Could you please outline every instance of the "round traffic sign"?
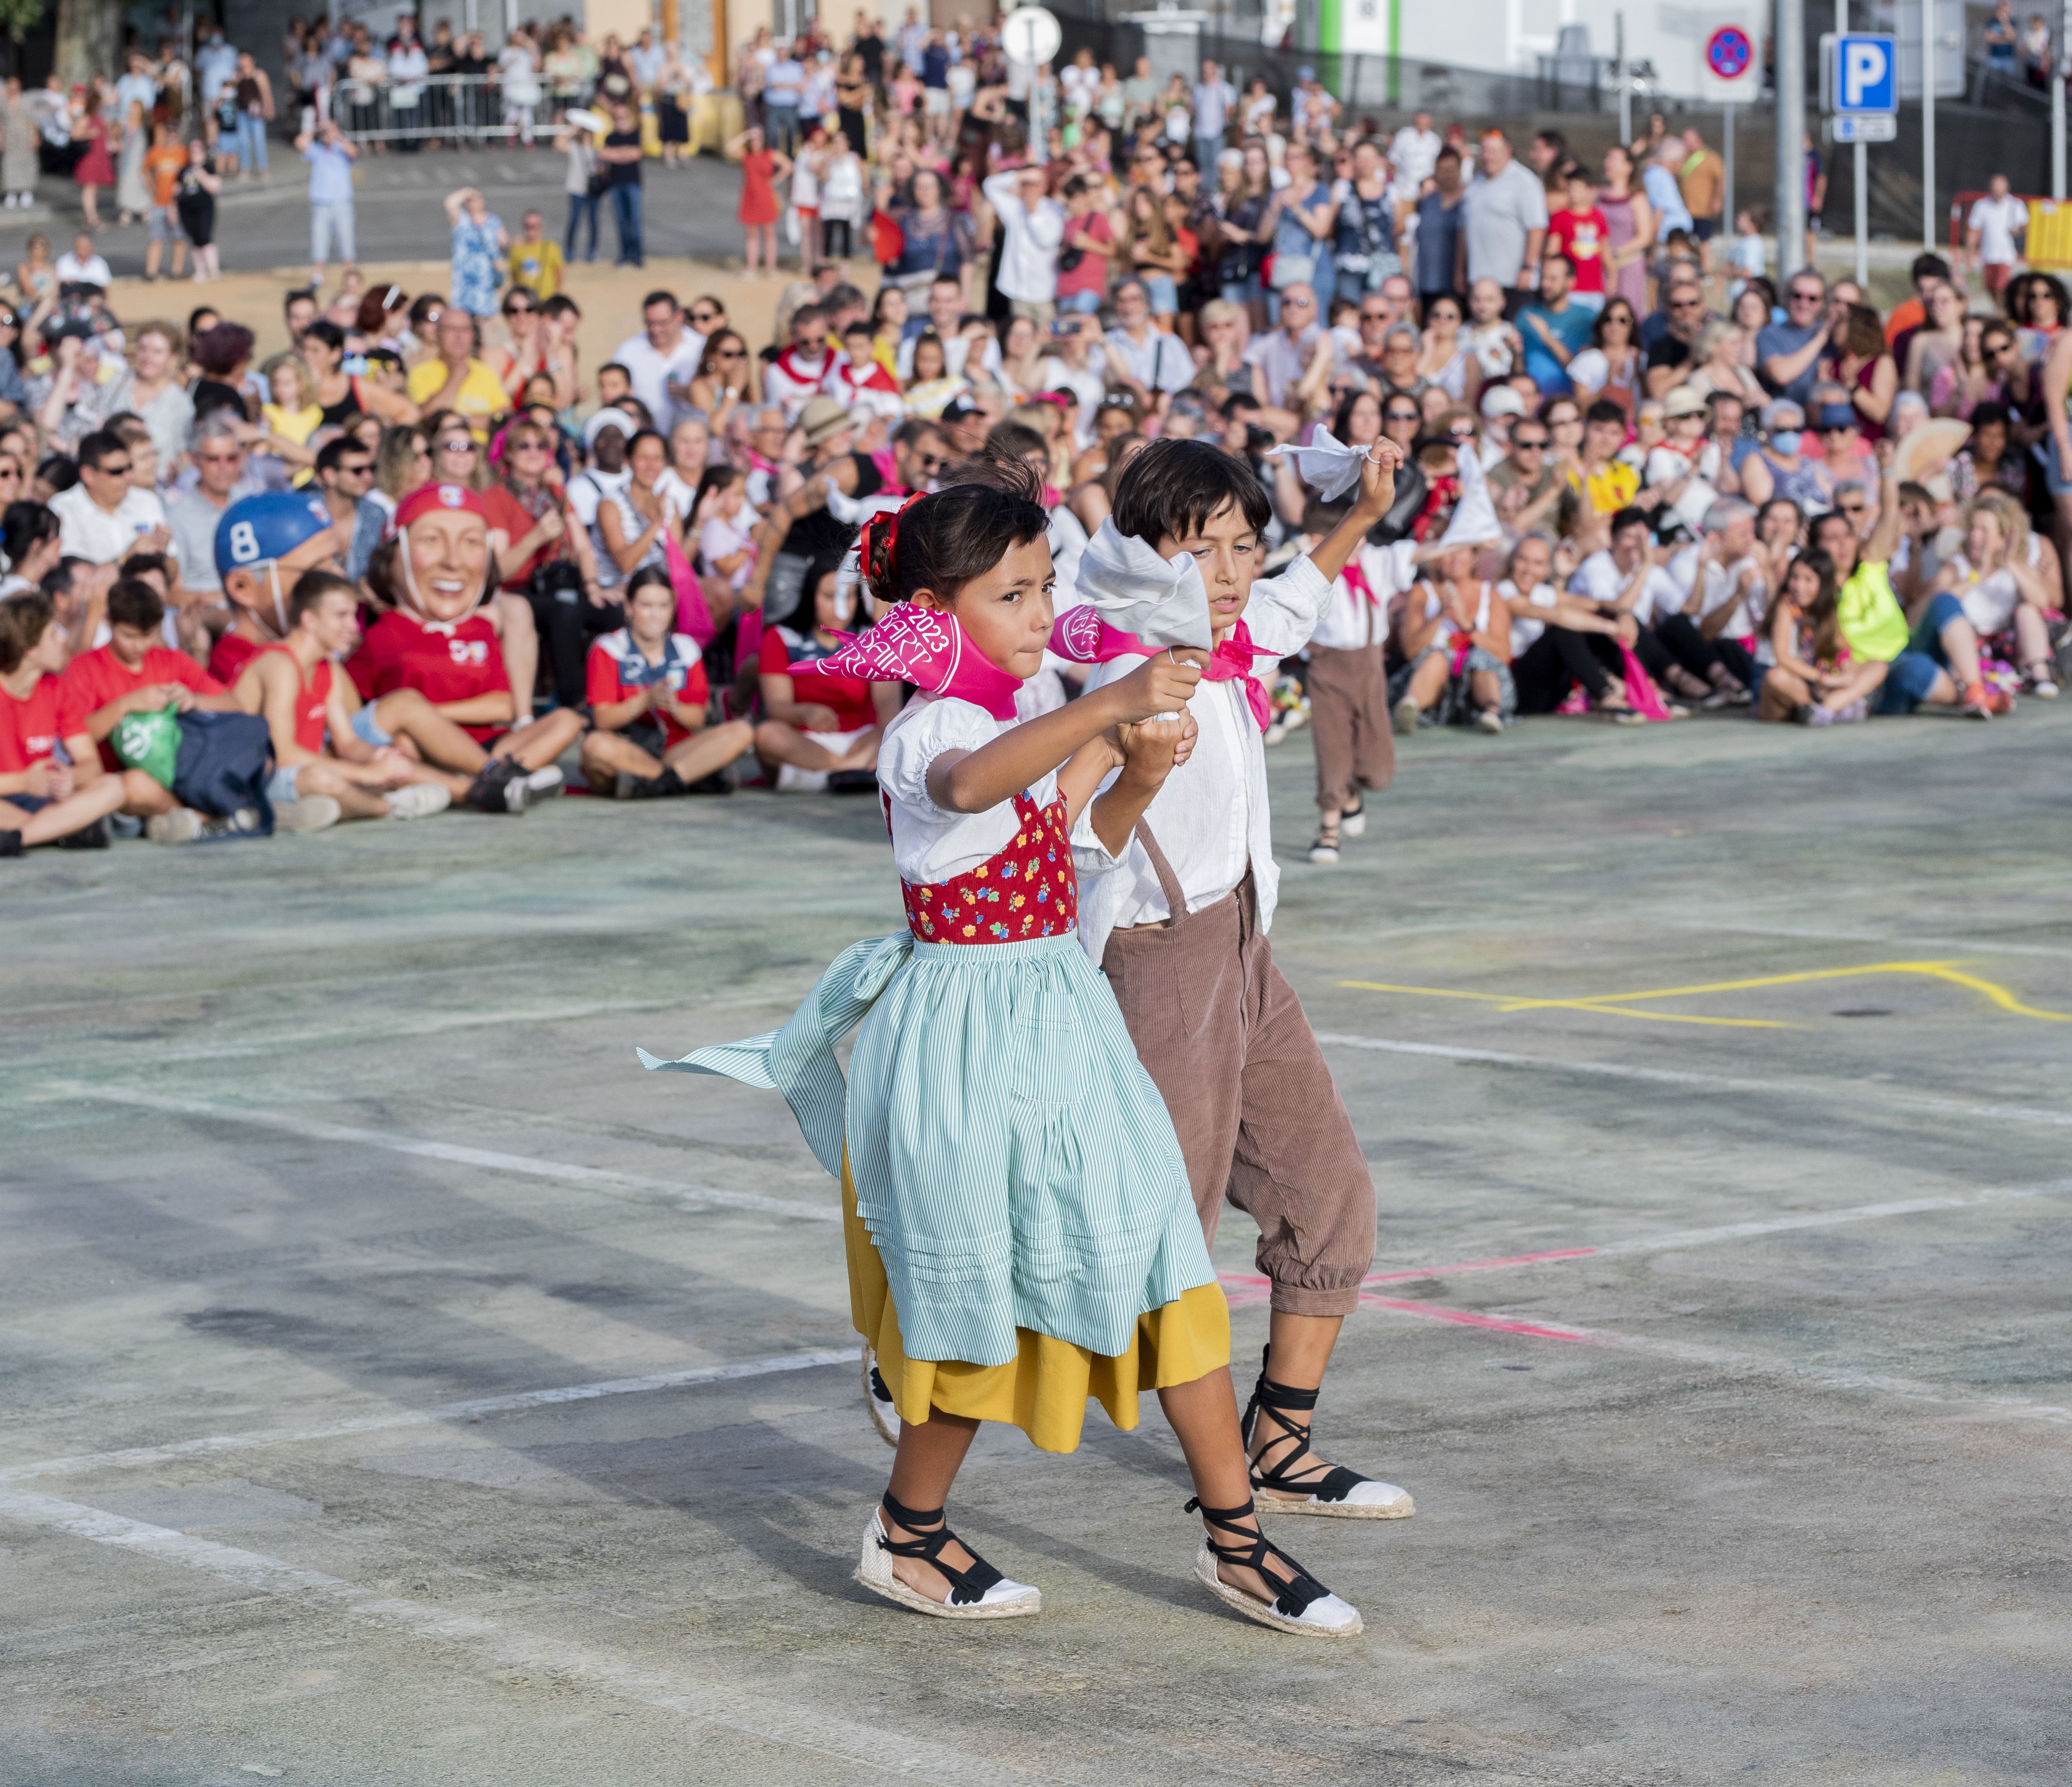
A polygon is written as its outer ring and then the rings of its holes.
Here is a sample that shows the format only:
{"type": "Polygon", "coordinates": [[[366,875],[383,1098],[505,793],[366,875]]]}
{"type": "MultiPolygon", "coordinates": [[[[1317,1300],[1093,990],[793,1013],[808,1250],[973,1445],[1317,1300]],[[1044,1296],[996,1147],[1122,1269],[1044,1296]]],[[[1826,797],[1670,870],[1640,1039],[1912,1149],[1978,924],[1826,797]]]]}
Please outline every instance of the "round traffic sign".
{"type": "Polygon", "coordinates": [[[1062,29],[1055,15],[1041,6],[1023,6],[1009,13],[1000,28],[1002,49],[1009,59],[1032,67],[1053,61],[1062,45],[1062,29]]]}
{"type": "Polygon", "coordinates": [[[1715,31],[1708,40],[1704,52],[1707,68],[1715,77],[1726,81],[1738,79],[1748,72],[1753,62],[1753,47],[1747,34],[1739,26],[1725,25],[1715,31]]]}

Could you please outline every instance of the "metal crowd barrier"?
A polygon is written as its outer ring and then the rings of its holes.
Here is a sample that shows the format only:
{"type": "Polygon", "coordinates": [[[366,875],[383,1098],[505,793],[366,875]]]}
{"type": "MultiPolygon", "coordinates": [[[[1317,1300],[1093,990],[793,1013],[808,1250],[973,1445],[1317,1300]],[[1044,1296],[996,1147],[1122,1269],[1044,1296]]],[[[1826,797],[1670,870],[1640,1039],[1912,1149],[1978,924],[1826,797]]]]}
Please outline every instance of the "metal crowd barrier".
{"type": "MultiPolygon", "coordinates": [[[[434,75],[408,82],[361,80],[348,74],[339,76],[330,95],[330,114],[344,136],[355,142],[487,141],[512,138],[520,130],[520,107],[507,105],[502,84],[495,77],[479,75],[434,75]]],[[[541,97],[531,109],[537,123],[545,124],[553,105],[543,81],[536,88],[541,97]]]]}

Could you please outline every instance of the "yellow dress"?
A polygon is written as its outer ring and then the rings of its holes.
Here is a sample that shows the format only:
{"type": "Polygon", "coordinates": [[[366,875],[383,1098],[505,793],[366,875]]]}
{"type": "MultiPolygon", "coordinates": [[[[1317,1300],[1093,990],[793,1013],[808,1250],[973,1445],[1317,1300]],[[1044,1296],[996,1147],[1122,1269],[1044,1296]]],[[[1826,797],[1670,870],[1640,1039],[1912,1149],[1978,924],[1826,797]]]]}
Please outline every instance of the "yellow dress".
{"type": "Polygon", "coordinates": [[[1141,1392],[1187,1383],[1229,1363],[1228,1304],[1219,1284],[1188,1288],[1176,1300],[1139,1316],[1133,1340],[1126,1352],[1112,1358],[1025,1327],[1017,1329],[1020,1356],[1010,1363],[987,1366],[960,1361],[918,1361],[906,1357],[888,1278],[867,1226],[860,1218],[845,1148],[841,1168],[845,1247],[854,1327],[870,1345],[902,1422],[926,1422],[931,1411],[1016,1425],[1042,1450],[1063,1453],[1077,1449],[1090,1397],[1097,1399],[1119,1430],[1135,1429],[1141,1392]]]}

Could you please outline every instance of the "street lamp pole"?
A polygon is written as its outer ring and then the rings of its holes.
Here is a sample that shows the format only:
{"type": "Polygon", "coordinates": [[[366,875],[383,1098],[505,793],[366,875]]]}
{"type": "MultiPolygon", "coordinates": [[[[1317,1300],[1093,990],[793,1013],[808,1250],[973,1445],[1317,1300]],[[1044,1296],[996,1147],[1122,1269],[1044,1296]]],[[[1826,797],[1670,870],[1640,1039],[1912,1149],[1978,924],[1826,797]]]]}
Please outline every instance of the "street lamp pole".
{"type": "Polygon", "coordinates": [[[1803,267],[1805,244],[1805,31],[1803,0],[1777,0],[1775,55],[1775,211],[1780,281],[1787,280],[1803,267]]]}

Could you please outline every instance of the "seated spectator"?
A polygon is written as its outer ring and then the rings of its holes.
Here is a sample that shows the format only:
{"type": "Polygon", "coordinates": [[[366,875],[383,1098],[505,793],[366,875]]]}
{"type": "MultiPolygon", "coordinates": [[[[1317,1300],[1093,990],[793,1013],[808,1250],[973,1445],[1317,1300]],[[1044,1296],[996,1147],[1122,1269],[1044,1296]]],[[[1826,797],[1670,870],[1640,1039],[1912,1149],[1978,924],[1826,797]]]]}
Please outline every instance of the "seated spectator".
{"type": "Polygon", "coordinates": [[[1710,417],[1704,398],[1691,385],[1680,385],[1668,393],[1663,406],[1666,439],[1647,454],[1642,483],[1660,512],[1671,511],[1694,532],[1702,527],[1704,516],[1720,495],[1701,462],[1710,417]]]}
{"type": "Polygon", "coordinates": [[[852,628],[855,593],[840,590],[838,557],[831,556],[814,561],[803,581],[803,595],[792,610],[765,630],[760,648],[760,693],[766,717],[755,729],[754,749],[779,791],[869,791],[875,788],[875,766],[882,729],[898,712],[900,692],[897,684],[869,683],[861,679],[816,674],[801,684],[792,676],[793,667],[818,663],[841,647],[839,635],[852,628]]]}
{"type": "Polygon", "coordinates": [[[1855,659],[1840,629],[1834,564],[1823,552],[1810,551],[1794,557],[1769,624],[1774,662],[1764,676],[1758,717],[1763,720],[1819,725],[1860,721],[1867,717],[1868,700],[1882,688],[1890,667],[1885,661],[1855,659]]]}
{"type": "Polygon", "coordinates": [[[738,596],[746,585],[754,567],[755,548],[751,529],[754,516],[748,508],[746,480],[733,466],[717,466],[707,469],[696,491],[692,517],[701,573],[707,581],[738,596]]]}
{"type": "Polygon", "coordinates": [[[1639,721],[1625,691],[1626,663],[1621,644],[1632,643],[1638,629],[1632,617],[1560,589],[1553,580],[1556,556],[1546,535],[1534,532],[1519,539],[1497,590],[1511,616],[1511,670],[1520,715],[1552,713],[1564,705],[1573,688],[1580,686],[1591,706],[1625,724],[1639,721]]]}
{"type": "Polygon", "coordinates": [[[233,692],[241,707],[267,720],[276,762],[266,791],[279,827],[295,832],[321,829],[340,819],[419,819],[445,810],[453,799],[451,787],[439,773],[395,748],[370,746],[353,730],[353,718],[361,703],[349,679],[335,670],[358,640],[358,585],[327,569],[306,570],[294,583],[286,606],[290,629],[284,641],[262,649],[247,663],[233,692]]]}
{"type": "Polygon", "coordinates": [[[1794,503],[1802,512],[1812,512],[1828,507],[1832,492],[1815,462],[1802,456],[1805,415],[1798,403],[1782,397],[1766,405],[1761,415],[1762,443],[1741,461],[1742,495],[1761,507],[1780,499],[1794,503]]]}
{"type": "Polygon", "coordinates": [[[554,760],[579,739],[584,727],[578,712],[562,708],[519,726],[512,723],[519,709],[494,624],[481,609],[491,595],[495,571],[483,499],[462,487],[427,485],[405,498],[397,510],[398,536],[378,549],[369,567],[369,581],[379,598],[396,606],[375,622],[345,667],[366,705],[353,717],[360,739],[377,750],[406,736],[427,762],[469,779],[461,798],[477,811],[520,813],[535,799],[561,792],[563,777],[554,760]]]}
{"type": "Polygon", "coordinates": [[[475,318],[458,305],[449,305],[440,312],[433,337],[434,354],[412,368],[408,380],[408,400],[427,416],[442,410],[452,410],[464,418],[479,441],[487,442],[488,417],[505,412],[511,405],[495,371],[479,358],[481,331],[475,318]]]}
{"type": "Polygon", "coordinates": [[[1585,417],[1579,461],[1568,472],[1568,484],[1588,516],[1607,518],[1633,506],[1650,511],[1663,499],[1659,491],[1641,495],[1639,470],[1619,456],[1628,437],[1627,413],[1611,401],[1601,399],[1591,405],[1585,417]]]}
{"type": "Polygon", "coordinates": [[[60,523],[45,504],[19,501],[9,503],[0,516],[0,552],[4,552],[9,571],[0,581],[0,598],[38,587],[44,577],[59,564],[62,557],[60,523]]]}
{"type": "Polygon", "coordinates": [[[602,557],[609,556],[619,575],[614,581],[623,590],[624,581],[640,568],[665,566],[667,550],[664,540],[680,533],[685,516],[658,483],[668,468],[667,443],[652,430],[639,430],[627,442],[626,463],[628,477],[604,494],[595,517],[602,557]]]}
{"type": "Polygon", "coordinates": [[[2008,407],[1996,401],[1980,403],[1970,413],[1972,434],[1950,463],[1949,474],[1952,494],[1959,502],[1968,502],[1986,489],[2002,489],[2025,504],[2030,488],[2027,456],[2011,446],[2012,417],[2008,407]]]}
{"type": "Polygon", "coordinates": [[[1839,508],[1815,518],[1809,528],[1811,548],[1827,555],[1834,565],[1838,584],[1837,612],[1841,636],[1856,660],[1882,662],[1889,667],[1875,708],[1881,715],[1905,714],[1922,705],[1955,707],[1967,716],[1985,721],[2012,710],[2012,696],[1987,686],[1982,676],[1977,633],[1955,594],[1946,590],[1931,594],[1911,625],[1893,590],[1889,571],[1903,524],[1897,471],[1888,471],[1877,524],[1867,540],[1859,541],[1854,517],[1839,508]]]}
{"type": "Polygon", "coordinates": [[[724,770],[754,747],[757,729],[746,719],[708,725],[709,687],[697,642],[674,629],[677,599],[666,570],[650,566],[635,572],[625,585],[626,626],[594,642],[589,653],[586,692],[593,724],[582,744],[582,766],[591,788],[628,799],[671,796],[699,790],[731,792],[724,770]]]}
{"type": "Polygon", "coordinates": [[[58,761],[60,680],[67,662],[67,640],[48,598],[38,590],[27,590],[0,598],[0,857],[18,855],[26,848],[51,843],[72,848],[103,848],[109,840],[106,818],[121,806],[126,795],[122,778],[109,775],[83,785],[71,764],[58,761]]]}
{"type": "Polygon", "coordinates": [[[1764,557],[1756,551],[1756,509],[1738,498],[1715,500],[1701,517],[1700,540],[1680,550],[1669,561],[1668,573],[1686,594],[1680,614],[1657,622],[1657,636],[1688,666],[1704,663],[1703,674],[1712,687],[1702,704],[1708,707],[1748,704],[1755,680],[1755,651],[1767,604],[1764,557]]]}
{"type": "Polygon", "coordinates": [[[79,483],[51,499],[50,507],[60,523],[62,551],[94,565],[115,564],[133,550],[162,551],[171,541],[163,507],[156,495],[131,483],[131,450],[113,430],[98,430],[82,438],[78,449],[79,483]]]}
{"type": "Polygon", "coordinates": [[[226,507],[220,516],[210,547],[217,583],[234,617],[210,656],[211,673],[227,686],[235,686],[249,663],[263,650],[286,643],[292,629],[286,598],[304,572],[334,566],[338,556],[337,536],[326,504],[314,494],[276,491],[246,498],[226,507]]]}
{"type": "Polygon", "coordinates": [[[1996,491],[1978,498],[1968,506],[1963,551],[1941,565],[1934,588],[1955,595],[1989,656],[2016,666],[2026,689],[2040,698],[2055,699],[2058,693],[2051,641],[2051,628],[2063,619],[2059,589],[2041,574],[2026,515],[2013,498],[1996,491]]]}
{"type": "Polygon", "coordinates": [[[238,712],[234,696],[191,658],[161,643],[165,606],[148,585],[137,579],[118,579],[108,591],[106,610],[111,636],[108,643],[75,656],[64,674],[58,692],[58,729],[80,785],[88,787],[105,775],[120,780],[123,797],[117,811],[146,820],[146,836],[154,841],[175,844],[235,830],[235,821],[209,817],[180,805],[171,791],[142,770],[125,768],[109,742],[117,726],[126,716],[173,707],[182,712],[238,712]]]}
{"type": "Polygon", "coordinates": [[[1614,295],[1607,301],[1593,321],[1589,346],[1573,355],[1565,369],[1577,401],[1588,409],[1601,401],[1614,404],[1629,416],[1644,388],[1644,364],[1637,341],[1638,324],[1631,304],[1625,297],[1614,295]]]}
{"type": "Polygon", "coordinates": [[[1471,723],[1486,733],[1501,733],[1517,707],[1511,666],[1510,610],[1493,584],[1474,576],[1478,548],[1498,543],[1501,533],[1483,482],[1464,451],[1462,456],[1463,492],[1439,542],[1418,553],[1419,561],[1437,565],[1437,580],[1422,579],[1412,586],[1400,623],[1401,666],[1390,679],[1394,729],[1406,736],[1427,724],[1471,723]]]}

